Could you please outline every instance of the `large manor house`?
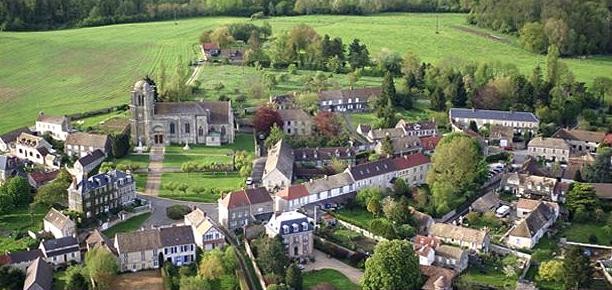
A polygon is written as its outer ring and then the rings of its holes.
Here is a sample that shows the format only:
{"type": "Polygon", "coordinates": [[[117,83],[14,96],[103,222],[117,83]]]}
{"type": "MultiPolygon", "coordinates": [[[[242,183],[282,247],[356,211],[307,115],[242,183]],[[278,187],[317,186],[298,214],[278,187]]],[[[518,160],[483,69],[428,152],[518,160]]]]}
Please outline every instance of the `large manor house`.
{"type": "Polygon", "coordinates": [[[184,144],[203,144],[211,146],[218,146],[222,144],[233,143],[235,138],[234,117],[231,102],[217,101],[193,102],[157,102],[155,85],[145,80],[139,80],[134,86],[130,103],[131,119],[131,136],[133,144],[140,144],[144,146],[150,146],[158,144],[167,145],[171,143],[184,144]]]}

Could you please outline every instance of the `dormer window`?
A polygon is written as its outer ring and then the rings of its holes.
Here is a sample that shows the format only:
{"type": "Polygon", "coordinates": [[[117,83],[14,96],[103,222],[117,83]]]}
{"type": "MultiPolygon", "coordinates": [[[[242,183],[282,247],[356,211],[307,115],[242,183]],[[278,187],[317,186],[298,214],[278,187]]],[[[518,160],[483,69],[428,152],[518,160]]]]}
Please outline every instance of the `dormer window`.
{"type": "Polygon", "coordinates": [[[283,227],[283,232],[284,234],[288,234],[289,232],[289,226],[285,225],[281,226],[283,227]]]}
{"type": "Polygon", "coordinates": [[[293,232],[299,232],[299,225],[297,224],[292,224],[293,230],[293,232]]]}
{"type": "Polygon", "coordinates": [[[308,231],[308,223],[304,222],[302,222],[302,227],[303,231],[308,231]]]}

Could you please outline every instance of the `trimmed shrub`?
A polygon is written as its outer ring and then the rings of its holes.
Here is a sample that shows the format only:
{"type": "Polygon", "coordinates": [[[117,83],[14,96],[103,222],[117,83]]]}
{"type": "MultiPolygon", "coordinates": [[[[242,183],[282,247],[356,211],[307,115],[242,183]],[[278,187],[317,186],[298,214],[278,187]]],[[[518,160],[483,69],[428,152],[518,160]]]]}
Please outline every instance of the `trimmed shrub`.
{"type": "Polygon", "coordinates": [[[191,210],[188,206],[184,205],[172,205],[174,206],[167,207],[166,210],[167,217],[174,220],[179,220],[183,219],[186,214],[187,214],[192,211],[191,210]]]}

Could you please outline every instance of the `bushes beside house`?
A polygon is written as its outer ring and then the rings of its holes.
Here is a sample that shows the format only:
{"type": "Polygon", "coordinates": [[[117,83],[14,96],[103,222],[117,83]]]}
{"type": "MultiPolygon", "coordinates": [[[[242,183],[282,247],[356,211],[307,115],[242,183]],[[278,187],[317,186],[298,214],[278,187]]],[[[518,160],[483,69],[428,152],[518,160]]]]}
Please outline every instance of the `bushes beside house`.
{"type": "Polygon", "coordinates": [[[166,208],[166,214],[170,219],[177,220],[182,220],[186,214],[187,214],[192,211],[190,210],[192,209],[185,205],[173,205],[171,206],[166,208]]]}

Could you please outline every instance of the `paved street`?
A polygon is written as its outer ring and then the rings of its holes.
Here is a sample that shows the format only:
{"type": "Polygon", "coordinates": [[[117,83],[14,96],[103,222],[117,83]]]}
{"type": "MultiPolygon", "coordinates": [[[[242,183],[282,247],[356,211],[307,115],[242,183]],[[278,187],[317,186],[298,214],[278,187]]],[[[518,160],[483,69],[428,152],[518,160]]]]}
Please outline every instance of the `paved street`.
{"type": "Polygon", "coordinates": [[[338,271],[342,273],[349,279],[354,283],[359,284],[360,280],[364,273],[359,269],[350,266],[336,259],[330,258],[324,253],[318,250],[314,250],[313,253],[315,257],[315,263],[309,263],[305,265],[304,272],[316,270],[327,269],[333,269],[338,271]]]}
{"type": "Polygon", "coordinates": [[[216,221],[218,213],[217,204],[206,203],[196,202],[191,202],[179,201],[168,199],[145,195],[139,195],[140,198],[145,199],[151,202],[152,210],[152,214],[150,218],[142,225],[149,228],[152,225],[158,226],[163,225],[168,225],[183,222],[170,219],[166,216],[166,208],[172,205],[179,204],[188,205],[186,206],[192,207],[196,206],[200,208],[204,211],[216,221]]]}

